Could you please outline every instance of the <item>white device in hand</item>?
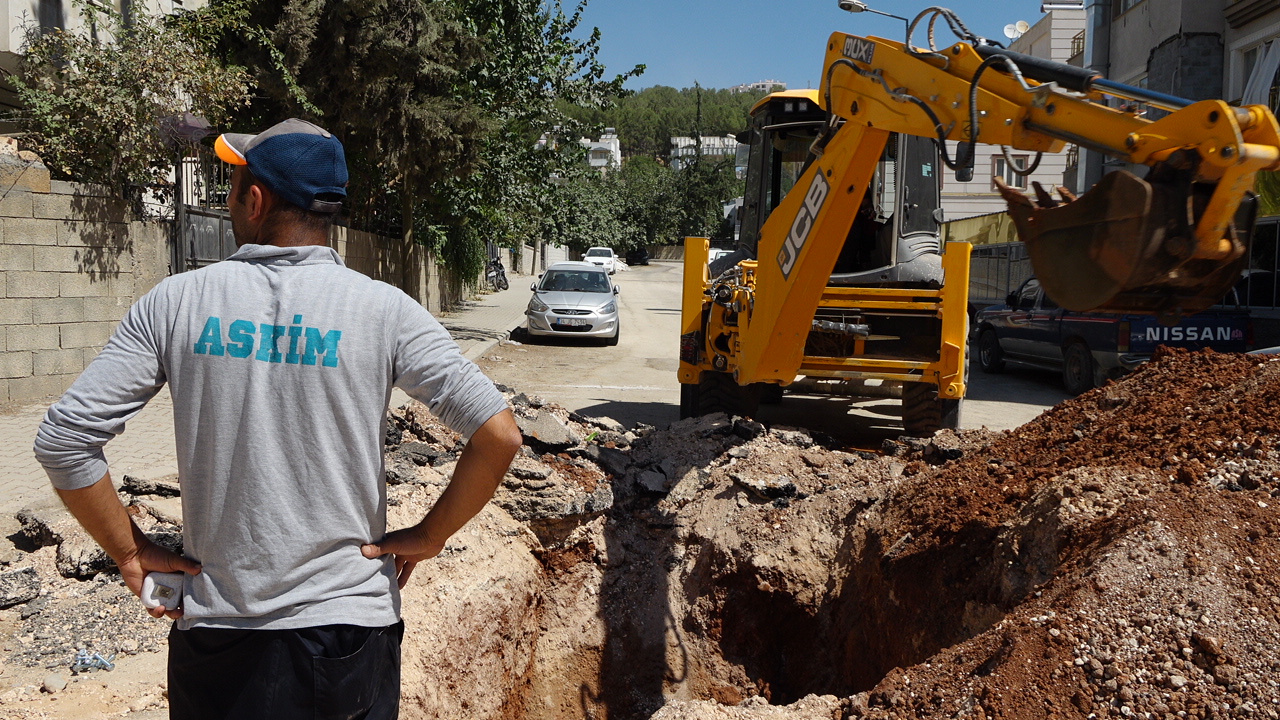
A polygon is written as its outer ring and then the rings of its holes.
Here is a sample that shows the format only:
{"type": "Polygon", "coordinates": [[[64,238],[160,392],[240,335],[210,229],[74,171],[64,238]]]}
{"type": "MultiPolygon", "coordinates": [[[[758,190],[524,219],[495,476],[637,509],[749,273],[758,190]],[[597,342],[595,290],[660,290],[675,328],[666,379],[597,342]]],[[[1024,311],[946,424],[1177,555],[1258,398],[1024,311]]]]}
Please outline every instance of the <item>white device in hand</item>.
{"type": "Polygon", "coordinates": [[[182,604],[185,573],[181,572],[168,573],[152,572],[145,576],[141,594],[141,599],[145,607],[153,609],[162,606],[169,611],[178,609],[182,604]]]}

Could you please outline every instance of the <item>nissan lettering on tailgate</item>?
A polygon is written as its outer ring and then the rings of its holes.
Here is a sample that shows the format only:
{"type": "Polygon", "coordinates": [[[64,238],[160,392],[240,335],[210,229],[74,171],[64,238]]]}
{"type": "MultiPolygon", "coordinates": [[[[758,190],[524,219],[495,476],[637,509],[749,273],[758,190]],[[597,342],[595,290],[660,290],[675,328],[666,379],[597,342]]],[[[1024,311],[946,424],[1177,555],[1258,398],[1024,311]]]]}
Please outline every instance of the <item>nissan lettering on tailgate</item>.
{"type": "Polygon", "coordinates": [[[1130,350],[1134,352],[1151,352],[1159,345],[1175,345],[1180,347],[1195,348],[1212,346],[1216,350],[1224,352],[1244,352],[1248,343],[1247,320],[1241,317],[1217,317],[1211,323],[1197,322],[1196,316],[1184,318],[1183,323],[1173,326],[1161,325],[1155,317],[1143,317],[1134,319],[1130,332],[1130,350]]]}

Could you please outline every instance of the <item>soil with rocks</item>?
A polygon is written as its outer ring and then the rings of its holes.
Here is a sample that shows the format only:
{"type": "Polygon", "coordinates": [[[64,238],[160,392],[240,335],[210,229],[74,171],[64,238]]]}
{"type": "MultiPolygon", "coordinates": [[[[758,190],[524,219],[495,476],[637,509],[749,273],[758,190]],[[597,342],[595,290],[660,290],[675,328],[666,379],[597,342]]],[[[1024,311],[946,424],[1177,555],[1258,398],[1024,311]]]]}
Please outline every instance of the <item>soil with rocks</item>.
{"type": "MultiPolygon", "coordinates": [[[[1280,363],[1265,357],[1164,351],[1133,375],[1061,404],[1013,432],[969,431],[887,441],[876,453],[837,446],[818,434],[719,415],[682,421],[660,430],[581,416],[543,400],[508,391],[526,442],[492,503],[451,541],[438,559],[419,565],[402,598],[405,623],[402,718],[654,718],[658,720],[846,718],[1280,718],[1280,515],[1280,363]]],[[[78,645],[124,654],[126,637],[142,652],[160,642],[167,627],[128,603],[116,576],[99,567],[54,519],[27,522],[32,545],[0,573],[0,597],[29,595],[32,572],[41,583],[37,593],[0,612],[8,665],[45,671],[78,645]]],[[[416,403],[389,413],[387,471],[391,526],[416,523],[447,484],[463,441],[416,403]]],[[[164,538],[180,523],[160,488],[135,488],[122,497],[164,538]]],[[[28,701],[0,694],[0,716],[28,701]]]]}

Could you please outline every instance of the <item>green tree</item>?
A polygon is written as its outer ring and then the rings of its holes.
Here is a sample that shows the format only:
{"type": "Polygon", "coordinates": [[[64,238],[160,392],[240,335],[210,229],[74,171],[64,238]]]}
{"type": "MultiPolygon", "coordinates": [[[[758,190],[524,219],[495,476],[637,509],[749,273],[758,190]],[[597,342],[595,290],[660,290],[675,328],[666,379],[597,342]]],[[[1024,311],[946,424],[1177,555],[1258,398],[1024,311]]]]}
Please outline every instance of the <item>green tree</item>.
{"type": "Polygon", "coordinates": [[[637,156],[625,162],[619,173],[622,188],[621,209],[622,217],[637,229],[636,233],[643,244],[649,245],[668,241],[676,235],[679,224],[678,213],[673,211],[680,205],[679,195],[680,191],[678,176],[672,169],[647,156],[637,156]]]}
{"type": "MultiPolygon", "coordinates": [[[[283,4],[253,0],[247,25],[265,27],[269,42],[261,43],[252,34],[226,33],[223,45],[231,59],[260,68],[257,80],[265,92],[248,121],[259,125],[291,115],[311,118],[332,129],[345,143],[352,172],[349,200],[356,224],[384,232],[397,225],[407,240],[434,246],[442,263],[470,278],[482,267],[486,240],[513,245],[536,236],[555,193],[548,188],[547,177],[564,174],[578,150],[570,141],[539,144],[539,138],[560,128],[563,141],[578,122],[559,110],[560,104],[601,106],[620,93],[626,75],[608,80],[597,58],[600,38],[597,31],[584,40],[575,39],[585,1],[571,13],[541,0],[290,0],[283,4]],[[271,65],[271,58],[282,58],[282,68],[271,65]]],[[[247,0],[223,0],[222,6],[247,0]]]]}
{"type": "Polygon", "coordinates": [[[159,119],[191,112],[217,125],[248,102],[249,76],[243,68],[221,64],[206,41],[178,19],[138,14],[126,27],[121,14],[99,3],[77,0],[76,7],[89,31],[42,30],[34,25],[28,26],[18,74],[11,78],[23,108],[15,118],[26,132],[22,142],[39,154],[55,177],[106,185],[137,205],[148,188],[163,199],[172,189],[172,170],[177,155],[167,144],[159,119]]]}
{"type": "MultiPolygon", "coordinates": [[[[464,92],[465,72],[483,59],[483,43],[460,20],[450,3],[419,0],[290,0],[282,4],[262,1],[254,3],[248,17],[251,25],[265,27],[271,44],[265,46],[251,37],[232,35],[225,39],[232,58],[258,68],[257,83],[264,91],[259,115],[275,121],[293,115],[311,119],[330,129],[345,143],[352,173],[349,206],[356,215],[378,212],[390,187],[398,194],[401,218],[440,181],[472,173],[478,166],[482,143],[492,127],[491,117],[464,92]],[[284,74],[270,61],[273,56],[283,57],[284,74]]],[[[401,223],[402,230],[410,237],[411,224],[401,223]]]]}
{"type": "Polygon", "coordinates": [[[488,109],[496,125],[483,144],[479,172],[439,184],[441,203],[438,221],[454,226],[484,227],[486,240],[512,247],[541,239],[547,230],[547,220],[558,218],[568,182],[577,187],[577,170],[583,166],[584,150],[576,141],[583,131],[582,123],[562,110],[566,107],[600,110],[624,93],[622,86],[626,79],[643,71],[642,66],[610,78],[598,59],[600,34],[597,28],[585,39],[575,39],[586,2],[581,1],[567,14],[559,2],[549,4],[541,0],[450,0],[471,31],[483,40],[488,51],[484,60],[468,70],[463,90],[473,102],[488,109]],[[563,178],[567,183],[548,183],[549,178],[563,178]]]}
{"type": "Polygon", "coordinates": [[[739,92],[694,87],[679,90],[665,86],[654,86],[622,98],[613,106],[599,109],[565,106],[564,111],[586,124],[598,127],[612,127],[617,128],[625,156],[645,155],[666,158],[671,152],[670,138],[674,136],[689,136],[699,131],[703,136],[720,136],[739,133],[747,127],[750,108],[765,95],[760,92],[739,92]]]}
{"type": "Polygon", "coordinates": [[[743,182],[737,178],[733,158],[720,159],[694,158],[677,174],[677,191],[680,201],[674,212],[679,236],[710,236],[717,231],[723,219],[723,202],[743,194],[743,182]]]}

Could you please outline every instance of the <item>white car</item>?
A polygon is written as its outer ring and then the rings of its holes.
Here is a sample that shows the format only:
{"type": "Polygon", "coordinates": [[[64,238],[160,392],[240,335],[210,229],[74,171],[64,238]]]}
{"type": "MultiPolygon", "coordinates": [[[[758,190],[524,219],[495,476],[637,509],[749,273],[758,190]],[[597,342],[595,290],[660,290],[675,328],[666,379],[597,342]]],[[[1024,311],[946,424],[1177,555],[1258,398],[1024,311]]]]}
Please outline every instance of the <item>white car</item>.
{"type": "Polygon", "coordinates": [[[601,266],[584,262],[562,262],[553,264],[531,288],[534,292],[526,311],[528,334],[532,336],[572,336],[601,339],[608,345],[617,345],[620,333],[619,316],[617,303],[618,289],[601,266]]]}
{"type": "Polygon", "coordinates": [[[603,268],[611,275],[617,271],[618,261],[617,256],[611,248],[603,247],[592,247],[583,255],[583,260],[603,268]]]}

